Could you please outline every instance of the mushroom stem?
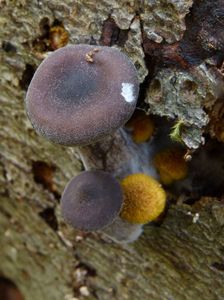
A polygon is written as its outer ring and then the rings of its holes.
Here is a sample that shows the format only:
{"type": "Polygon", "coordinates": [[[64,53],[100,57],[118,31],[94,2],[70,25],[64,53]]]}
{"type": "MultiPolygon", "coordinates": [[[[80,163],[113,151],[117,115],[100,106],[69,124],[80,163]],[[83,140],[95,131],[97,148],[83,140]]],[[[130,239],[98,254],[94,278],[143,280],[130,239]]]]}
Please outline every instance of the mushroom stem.
{"type": "MultiPolygon", "coordinates": [[[[156,178],[157,176],[155,169],[150,163],[150,148],[148,143],[142,144],[135,144],[129,134],[124,129],[120,128],[112,135],[110,135],[98,142],[85,146],[73,148],[74,153],[79,156],[84,166],[85,170],[102,170],[108,172],[116,178],[121,179],[130,174],[139,172],[148,174],[156,178]]],[[[137,240],[143,231],[143,224],[133,224],[117,216],[113,223],[100,231],[117,243],[129,243],[137,240]]]]}
{"type": "Polygon", "coordinates": [[[105,228],[101,229],[101,232],[107,236],[115,242],[120,243],[129,243],[133,242],[138,239],[138,237],[142,234],[143,230],[143,225],[141,224],[132,224],[122,219],[119,216],[113,221],[114,222],[105,228]]]}
{"type": "Polygon", "coordinates": [[[150,162],[150,158],[152,150],[148,143],[142,144],[135,144],[130,136],[124,129],[120,128],[112,135],[110,135],[98,142],[85,146],[74,148],[74,152],[78,154],[84,166],[85,170],[102,170],[108,172],[114,176],[115,178],[120,179],[130,174],[139,172],[148,174],[156,178],[158,177],[156,172],[154,168],[150,162]]]}
{"type": "MultiPolygon", "coordinates": [[[[90,145],[74,148],[74,152],[78,154],[84,166],[85,170],[102,170],[108,172],[116,178],[121,179],[133,173],[145,173],[157,178],[158,176],[154,168],[151,164],[149,159],[153,152],[152,147],[149,147],[149,143],[139,144],[134,143],[131,137],[124,129],[120,128],[112,135],[110,135],[100,141],[90,145]]],[[[113,223],[100,231],[117,243],[129,243],[135,241],[140,236],[143,231],[143,224],[133,224],[117,216],[113,223]]]]}

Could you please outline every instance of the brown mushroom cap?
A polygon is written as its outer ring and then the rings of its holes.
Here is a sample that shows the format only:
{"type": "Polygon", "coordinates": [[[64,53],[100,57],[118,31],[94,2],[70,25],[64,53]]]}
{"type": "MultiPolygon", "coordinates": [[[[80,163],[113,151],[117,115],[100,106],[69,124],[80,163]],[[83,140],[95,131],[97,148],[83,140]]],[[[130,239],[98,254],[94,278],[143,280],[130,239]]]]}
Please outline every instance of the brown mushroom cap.
{"type": "Polygon", "coordinates": [[[85,171],[75,177],[69,182],[64,191],[61,200],[62,214],[66,222],[67,222],[77,229],[88,231],[97,230],[102,228],[112,223],[115,218],[120,212],[122,204],[122,192],[119,183],[108,173],[101,171],[85,171]]]}
{"type": "Polygon", "coordinates": [[[115,48],[85,45],[73,45],[58,49],[48,56],[39,66],[30,84],[26,97],[26,107],[28,116],[33,126],[37,132],[54,142],[66,145],[82,145],[91,143],[111,133],[124,124],[131,116],[135,108],[139,90],[139,86],[136,69],[128,57],[115,48]]]}

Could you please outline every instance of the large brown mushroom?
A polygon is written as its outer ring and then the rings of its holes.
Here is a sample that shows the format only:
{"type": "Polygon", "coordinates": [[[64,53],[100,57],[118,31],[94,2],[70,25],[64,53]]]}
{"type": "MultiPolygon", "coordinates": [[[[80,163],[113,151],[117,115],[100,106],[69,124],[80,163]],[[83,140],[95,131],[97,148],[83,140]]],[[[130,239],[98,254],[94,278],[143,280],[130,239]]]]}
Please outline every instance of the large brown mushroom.
{"type": "MultiPolygon", "coordinates": [[[[134,162],[132,165],[136,165],[138,160],[142,158],[142,150],[139,156],[133,142],[120,127],[128,120],[135,108],[139,90],[137,71],[129,58],[116,48],[85,45],[73,45],[59,49],[50,54],[39,66],[29,86],[25,101],[27,114],[35,130],[40,134],[54,142],[70,146],[80,146],[71,151],[81,159],[86,170],[99,169],[111,172],[115,176],[125,175],[132,169],[130,161],[134,162]]],[[[135,168],[134,172],[143,171],[135,168]]]]}
{"type": "Polygon", "coordinates": [[[131,116],[135,108],[139,90],[139,86],[136,69],[127,56],[115,48],[85,45],[73,45],[59,49],[50,54],[39,66],[29,86],[26,97],[26,108],[28,116],[32,124],[36,131],[45,137],[54,142],[65,145],[83,145],[92,143],[113,132],[124,124],[131,116]]]}

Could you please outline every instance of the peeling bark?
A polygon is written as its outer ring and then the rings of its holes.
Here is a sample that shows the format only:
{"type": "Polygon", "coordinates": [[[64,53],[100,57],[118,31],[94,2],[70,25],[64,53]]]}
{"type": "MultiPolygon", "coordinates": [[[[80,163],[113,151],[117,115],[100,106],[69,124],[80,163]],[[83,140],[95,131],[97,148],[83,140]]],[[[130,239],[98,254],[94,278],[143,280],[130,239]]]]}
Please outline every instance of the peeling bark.
{"type": "Polygon", "coordinates": [[[159,299],[224,299],[224,239],[223,222],[224,216],[223,201],[212,199],[194,207],[182,204],[172,204],[160,224],[147,225],[143,236],[136,242],[127,246],[116,245],[100,234],[86,234],[75,231],[63,223],[60,213],[59,204],[60,195],[66,183],[82,169],[82,165],[74,156],[73,149],[51,144],[35,134],[26,116],[23,103],[27,87],[37,67],[48,52],[69,43],[73,44],[82,43],[107,45],[118,47],[130,57],[137,68],[141,85],[139,106],[157,116],[167,117],[172,121],[182,120],[184,124],[182,139],[189,148],[199,148],[205,131],[223,142],[223,127],[220,122],[223,118],[223,27],[224,5],[223,0],[217,1],[211,9],[211,1],[137,1],[104,0],[99,2],[78,0],[54,1],[2,0],[0,4],[0,92],[0,139],[0,290],[7,280],[13,283],[26,300],[33,299],[61,300],[90,299],[159,299]],[[200,59],[195,60],[195,50],[189,38],[191,29],[199,36],[195,45],[200,59]],[[204,14],[203,19],[198,16],[204,14]]]}

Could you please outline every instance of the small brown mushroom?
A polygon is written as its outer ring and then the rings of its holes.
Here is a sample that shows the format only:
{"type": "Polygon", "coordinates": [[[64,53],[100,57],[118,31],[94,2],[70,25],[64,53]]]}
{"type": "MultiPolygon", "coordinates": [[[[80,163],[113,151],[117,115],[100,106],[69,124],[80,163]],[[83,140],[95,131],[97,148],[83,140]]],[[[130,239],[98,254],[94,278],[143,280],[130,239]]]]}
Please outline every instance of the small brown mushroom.
{"type": "Polygon", "coordinates": [[[120,218],[119,214],[121,213],[123,201],[122,189],[118,181],[113,176],[106,172],[100,171],[85,171],[72,179],[67,185],[62,195],[61,204],[62,214],[66,222],[75,228],[85,231],[94,231],[99,230],[108,236],[109,238],[118,243],[127,243],[132,242],[140,236],[142,232],[142,224],[132,224],[120,218]]]}
{"type": "Polygon", "coordinates": [[[108,173],[101,171],[85,171],[71,180],[66,187],[63,193],[61,200],[62,215],[66,221],[74,227],[81,230],[89,231],[101,229],[111,224],[120,211],[122,204],[122,192],[119,183],[108,173]]]}
{"type": "Polygon", "coordinates": [[[120,184],[113,176],[106,172],[100,171],[85,171],[71,180],[65,189],[61,200],[62,214],[66,222],[78,229],[86,231],[100,230],[113,240],[119,243],[127,243],[135,241],[141,234],[143,230],[143,224],[155,220],[164,208],[165,204],[165,193],[158,183],[151,177],[144,174],[132,174],[125,178],[120,184]]]}

